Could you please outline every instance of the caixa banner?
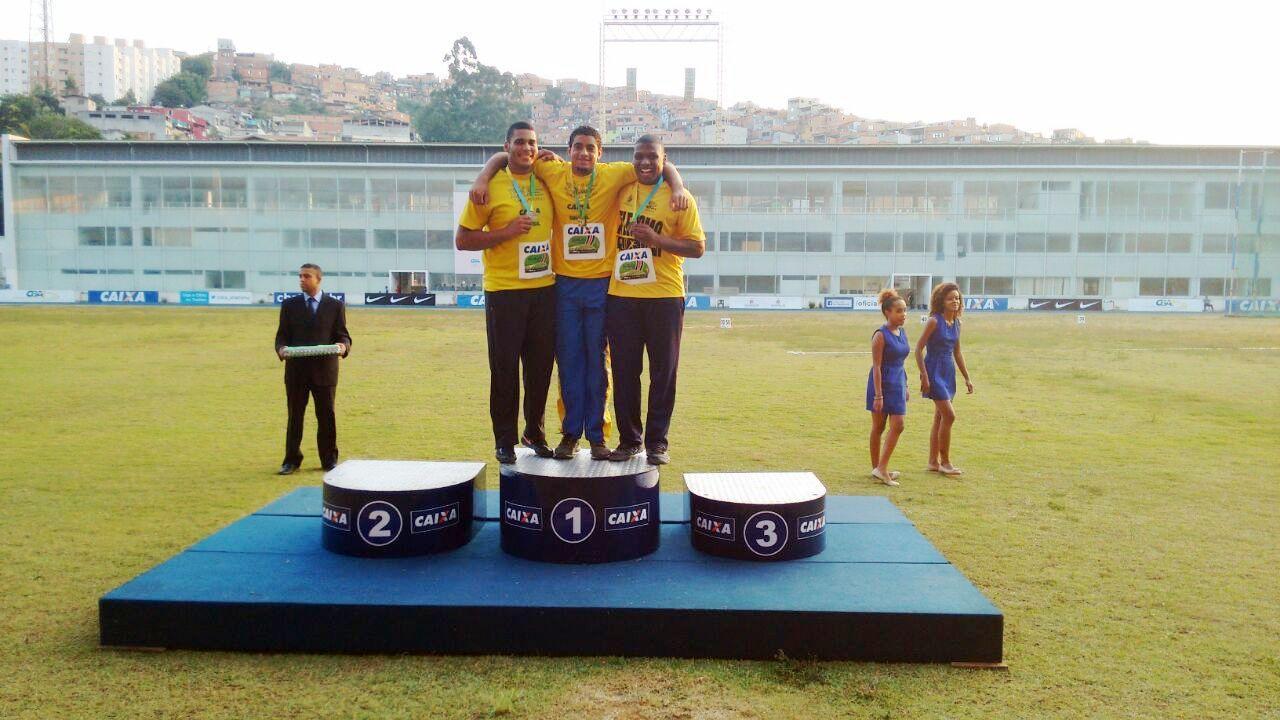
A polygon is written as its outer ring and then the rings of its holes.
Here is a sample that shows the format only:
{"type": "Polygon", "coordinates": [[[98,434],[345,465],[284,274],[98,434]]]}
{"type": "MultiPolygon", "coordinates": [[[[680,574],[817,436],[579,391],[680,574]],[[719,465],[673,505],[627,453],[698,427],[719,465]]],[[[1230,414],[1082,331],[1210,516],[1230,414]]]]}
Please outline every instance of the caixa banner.
{"type": "Polygon", "coordinates": [[[1028,310],[1072,312],[1087,311],[1102,311],[1102,299],[1095,299],[1031,298],[1028,302],[1028,310]]]}
{"type": "Polygon", "coordinates": [[[685,299],[685,309],[704,310],[711,308],[711,297],[707,295],[688,295],[685,299]]]}
{"type": "MultiPolygon", "coordinates": [[[[281,304],[287,299],[303,294],[300,292],[282,291],[284,292],[273,292],[273,302],[276,304],[281,304]]],[[[323,294],[328,295],[341,302],[346,301],[344,292],[333,292],[331,293],[327,291],[323,294]]]]}
{"type": "Polygon", "coordinates": [[[485,308],[485,295],[482,293],[459,293],[456,297],[456,303],[459,308],[485,308]]]}
{"type": "Polygon", "coordinates": [[[364,293],[363,300],[363,305],[392,306],[415,307],[430,307],[436,305],[436,296],[432,293],[387,293],[364,293]]]}
{"type": "Polygon", "coordinates": [[[159,304],[159,291],[90,290],[88,294],[88,302],[92,304],[159,304]]]}
{"type": "Polygon", "coordinates": [[[964,311],[1007,311],[1009,308],[1009,299],[1006,297],[964,297],[964,311]]]}
{"type": "Polygon", "coordinates": [[[1232,299],[1228,301],[1228,312],[1244,314],[1248,313],[1253,314],[1280,314],[1280,299],[1232,299]]]}

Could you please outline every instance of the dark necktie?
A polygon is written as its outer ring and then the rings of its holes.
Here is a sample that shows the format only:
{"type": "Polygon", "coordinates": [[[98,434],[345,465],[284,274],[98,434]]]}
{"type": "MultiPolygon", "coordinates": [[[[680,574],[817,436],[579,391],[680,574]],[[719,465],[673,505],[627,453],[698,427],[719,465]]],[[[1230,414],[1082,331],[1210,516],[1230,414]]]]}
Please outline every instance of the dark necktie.
{"type": "Polygon", "coordinates": [[[309,297],[308,300],[309,307],[314,317],[316,313],[318,308],[318,304],[317,300],[313,297],[309,297]]]}

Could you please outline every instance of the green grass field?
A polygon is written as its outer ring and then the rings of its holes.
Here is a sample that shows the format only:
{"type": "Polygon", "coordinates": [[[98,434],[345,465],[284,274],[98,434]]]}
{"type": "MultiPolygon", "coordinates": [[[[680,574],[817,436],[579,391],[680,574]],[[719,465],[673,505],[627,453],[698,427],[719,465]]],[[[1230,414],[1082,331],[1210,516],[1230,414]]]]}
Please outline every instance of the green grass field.
{"type": "MultiPolygon", "coordinates": [[[[666,489],[680,489],[682,472],[742,469],[813,470],[833,493],[888,494],[927,537],[1006,614],[1006,672],[919,665],[593,658],[272,655],[102,650],[97,647],[97,597],[300,484],[320,484],[310,423],[303,473],[278,478],[285,414],[281,368],[270,349],[276,315],[265,309],[4,308],[0,308],[1,501],[0,717],[730,718],[915,717],[1280,717],[1280,445],[1276,431],[1280,384],[1280,321],[1093,313],[1084,327],[1071,315],[969,315],[963,341],[978,393],[958,399],[953,458],[968,474],[948,480],[923,472],[931,407],[913,399],[893,467],[903,471],[901,488],[887,489],[867,479],[866,355],[791,354],[787,351],[865,351],[879,315],[859,313],[733,313],[734,329],[720,330],[717,313],[688,314],[666,489]]],[[[344,458],[491,459],[485,342],[479,311],[350,311],[355,352],[344,363],[338,399],[339,438],[344,458]]]]}

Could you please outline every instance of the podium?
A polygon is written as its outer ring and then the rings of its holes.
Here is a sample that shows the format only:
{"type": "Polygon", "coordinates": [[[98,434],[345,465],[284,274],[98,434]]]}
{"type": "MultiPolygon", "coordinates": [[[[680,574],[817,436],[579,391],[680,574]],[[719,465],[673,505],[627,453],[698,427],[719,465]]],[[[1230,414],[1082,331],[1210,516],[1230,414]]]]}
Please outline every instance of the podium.
{"type": "Polygon", "coordinates": [[[570,460],[542,459],[526,448],[517,448],[517,463],[500,466],[500,493],[501,547],[504,552],[525,559],[558,563],[601,563],[638,558],[658,550],[660,533],[658,468],[647,464],[643,454],[624,462],[593,461],[587,450],[581,450],[570,460]]]}
{"type": "Polygon", "coordinates": [[[689,473],[684,476],[688,492],[691,543],[696,550],[716,556],[756,561],[778,561],[811,557],[825,549],[826,489],[815,475],[809,472],[767,472],[763,473],[689,473]]]}
{"type": "Polygon", "coordinates": [[[365,557],[404,557],[442,552],[464,546],[473,536],[473,508],[477,481],[484,477],[485,463],[369,460],[351,460],[341,464],[324,476],[321,522],[323,547],[335,553],[365,557]]]}

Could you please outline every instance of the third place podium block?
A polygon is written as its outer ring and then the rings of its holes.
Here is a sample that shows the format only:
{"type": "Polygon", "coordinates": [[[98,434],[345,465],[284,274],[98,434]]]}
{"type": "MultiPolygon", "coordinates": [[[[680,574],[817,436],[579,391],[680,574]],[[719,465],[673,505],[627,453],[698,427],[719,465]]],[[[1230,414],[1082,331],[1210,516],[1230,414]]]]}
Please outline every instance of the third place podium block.
{"type": "Polygon", "coordinates": [[[691,540],[693,547],[708,554],[739,559],[765,561],[798,559],[816,555],[825,549],[825,519],[826,489],[815,475],[809,472],[764,472],[760,473],[689,473],[684,476],[688,489],[691,540]]]}
{"type": "Polygon", "coordinates": [[[585,449],[570,460],[542,459],[526,448],[517,448],[517,463],[500,466],[501,548],[509,554],[526,559],[561,563],[597,563],[633,559],[655,552],[659,544],[659,480],[657,467],[647,465],[643,454],[625,462],[593,461],[585,449]]]}

